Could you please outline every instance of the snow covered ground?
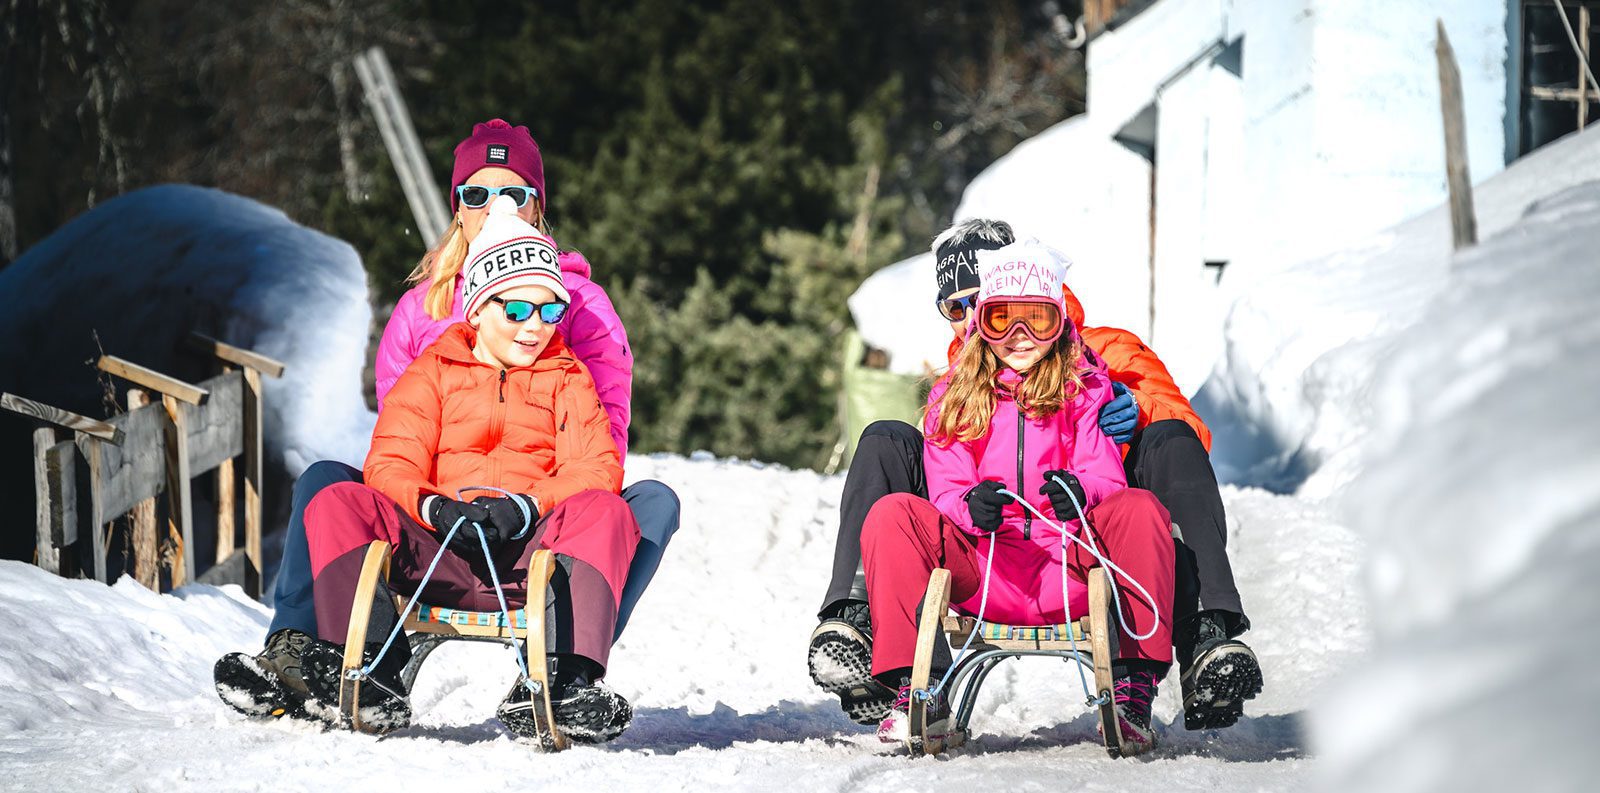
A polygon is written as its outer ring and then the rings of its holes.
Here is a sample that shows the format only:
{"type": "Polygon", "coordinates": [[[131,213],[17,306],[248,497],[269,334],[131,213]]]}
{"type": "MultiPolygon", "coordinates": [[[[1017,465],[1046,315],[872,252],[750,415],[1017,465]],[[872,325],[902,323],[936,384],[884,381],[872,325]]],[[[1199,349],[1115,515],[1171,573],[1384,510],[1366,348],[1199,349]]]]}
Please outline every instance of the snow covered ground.
{"type": "Polygon", "coordinates": [[[0,562],[0,773],[8,790],[395,790],[450,781],[457,790],[606,790],[963,791],[997,783],[1014,790],[1220,790],[1305,788],[1313,777],[1303,721],[1319,690],[1364,647],[1355,537],[1314,506],[1258,490],[1226,489],[1239,585],[1258,627],[1250,635],[1266,671],[1268,685],[1243,722],[1228,731],[1186,733],[1178,723],[1175,677],[1164,688],[1156,710],[1165,745],[1148,758],[1113,762],[1099,746],[1074,671],[1058,661],[1015,660],[986,684],[970,745],[949,758],[913,760],[894,755],[810,686],[803,652],[828,572],[842,478],[722,459],[642,456],[630,458],[630,477],[668,481],[683,497],[684,526],[613,658],[613,682],[638,708],[633,728],[611,745],[543,757],[508,737],[492,714],[516,673],[508,652],[489,645],[447,645],[427,661],[413,696],[418,723],[385,739],[323,731],[301,723],[250,723],[223,706],[210,689],[210,665],[225,651],[258,648],[270,613],[232,588],[194,586],[160,597],[125,579],[114,586],[55,578],[22,563],[0,562]]]}

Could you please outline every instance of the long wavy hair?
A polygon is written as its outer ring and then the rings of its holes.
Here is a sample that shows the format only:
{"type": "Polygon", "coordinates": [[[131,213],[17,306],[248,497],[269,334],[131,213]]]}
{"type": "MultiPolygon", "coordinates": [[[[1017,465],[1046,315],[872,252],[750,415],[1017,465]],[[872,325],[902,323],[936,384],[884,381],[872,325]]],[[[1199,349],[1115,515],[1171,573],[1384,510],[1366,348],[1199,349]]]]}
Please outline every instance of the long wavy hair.
{"type": "MultiPolygon", "coordinates": [[[[444,233],[434,247],[424,255],[406,280],[407,284],[430,282],[423,304],[429,317],[437,321],[451,315],[455,300],[455,279],[464,266],[470,245],[458,215],[452,218],[444,233]]],[[[552,236],[541,203],[531,224],[547,237],[552,236]]]]}
{"type": "MultiPolygon", "coordinates": [[[[1006,366],[987,342],[974,331],[967,338],[947,378],[947,389],[937,403],[938,416],[929,438],[943,444],[975,440],[987,434],[1001,390],[1007,388],[996,379],[1006,366]]],[[[1034,420],[1052,416],[1085,389],[1084,374],[1091,369],[1081,337],[1070,327],[1031,368],[1012,396],[1027,417],[1034,420]]],[[[929,404],[923,410],[923,420],[935,405],[929,404]]]]}

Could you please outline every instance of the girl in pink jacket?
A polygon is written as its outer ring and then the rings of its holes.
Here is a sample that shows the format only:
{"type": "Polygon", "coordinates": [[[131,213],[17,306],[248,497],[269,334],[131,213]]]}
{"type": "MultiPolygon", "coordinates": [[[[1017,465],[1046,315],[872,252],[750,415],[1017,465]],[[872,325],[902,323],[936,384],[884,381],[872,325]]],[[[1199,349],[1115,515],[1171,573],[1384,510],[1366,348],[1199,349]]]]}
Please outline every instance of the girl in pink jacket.
{"type": "MultiPolygon", "coordinates": [[[[1080,537],[1087,533],[1107,557],[1142,585],[1154,603],[1118,577],[1126,624],[1114,664],[1114,697],[1125,742],[1148,749],[1154,743],[1149,707],[1170,664],[1174,553],[1168,513],[1149,491],[1128,488],[1117,445],[1098,427],[1098,409],[1113,397],[1105,367],[1084,345],[1061,304],[1065,265],[1051,250],[1029,241],[979,253],[980,288],[974,328],[950,372],[930,392],[924,419],[927,500],[904,492],[879,499],[867,516],[862,537],[863,562],[873,627],[872,676],[899,696],[879,726],[879,737],[892,743],[906,738],[910,672],[917,638],[917,613],[933,568],[950,570],[953,608],[964,614],[977,615],[983,595],[985,567],[993,557],[984,619],[1004,624],[1057,625],[1073,618],[1087,614],[1086,572],[1100,562],[1074,542],[1064,552],[1061,537],[1001,489],[1015,493],[1080,537]],[[1089,520],[1087,528],[1079,522],[1074,496],[1089,520]],[[1063,593],[1062,568],[1070,582],[1063,593]]],[[[930,730],[937,731],[950,714],[942,695],[930,706],[930,730]]]]}

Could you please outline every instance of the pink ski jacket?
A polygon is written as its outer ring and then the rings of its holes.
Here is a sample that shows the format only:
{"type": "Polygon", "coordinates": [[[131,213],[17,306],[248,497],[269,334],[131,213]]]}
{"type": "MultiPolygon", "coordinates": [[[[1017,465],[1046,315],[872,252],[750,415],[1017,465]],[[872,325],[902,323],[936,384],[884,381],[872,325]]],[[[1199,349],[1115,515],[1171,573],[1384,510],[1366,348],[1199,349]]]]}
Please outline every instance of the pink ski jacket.
{"type": "MultiPolygon", "coordinates": [[[[1027,419],[1005,389],[998,389],[996,409],[987,434],[972,441],[943,444],[925,440],[924,458],[929,498],[941,513],[967,532],[981,538],[976,544],[981,565],[995,555],[986,618],[1008,624],[1055,624],[1064,620],[1061,574],[1063,554],[1061,537],[1014,502],[1004,508],[1002,526],[991,536],[974,528],[964,498],[981,480],[999,480],[1045,515],[1056,518],[1048,498],[1039,493],[1045,471],[1060,469],[1076,473],[1086,492],[1085,510],[1127,486],[1119,448],[1097,425],[1098,410],[1112,398],[1111,382],[1103,364],[1091,353],[1092,372],[1085,376],[1086,389],[1049,419],[1027,419]]],[[[923,427],[925,438],[936,426],[938,403],[949,383],[941,379],[928,395],[930,408],[923,427]]],[[[1067,585],[1075,619],[1087,612],[1086,587],[1073,580],[1067,585]]],[[[965,613],[977,614],[982,592],[956,607],[965,613]]],[[[1009,368],[1000,375],[1001,384],[1012,387],[1023,378],[1009,368]]],[[[1064,523],[1069,531],[1078,532],[1081,524],[1075,519],[1064,523]]]]}
{"type": "MultiPolygon", "coordinates": [[[[559,256],[564,282],[573,303],[557,329],[569,347],[590,372],[610,424],[610,433],[618,448],[619,459],[625,459],[631,415],[631,395],[633,360],[625,330],[606,292],[590,279],[592,268],[583,255],[575,251],[563,251],[559,256]]],[[[464,321],[460,292],[463,278],[457,276],[457,295],[451,316],[437,321],[428,316],[423,304],[429,283],[418,284],[400,298],[385,328],[375,361],[376,389],[380,414],[387,394],[408,366],[452,325],[464,321]]]]}

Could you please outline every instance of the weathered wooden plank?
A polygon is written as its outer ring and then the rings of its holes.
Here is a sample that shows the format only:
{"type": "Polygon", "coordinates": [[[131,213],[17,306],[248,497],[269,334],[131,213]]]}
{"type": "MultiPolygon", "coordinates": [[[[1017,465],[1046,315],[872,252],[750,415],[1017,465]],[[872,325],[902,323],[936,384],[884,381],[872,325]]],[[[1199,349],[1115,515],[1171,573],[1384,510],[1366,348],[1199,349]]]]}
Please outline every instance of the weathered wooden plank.
{"type": "Polygon", "coordinates": [[[56,444],[55,430],[51,428],[37,428],[33,434],[34,462],[34,479],[36,495],[36,544],[35,563],[49,573],[60,574],[60,546],[57,541],[58,532],[52,521],[53,512],[52,489],[49,459],[51,450],[56,444]]]}
{"type": "Polygon", "coordinates": [[[174,588],[193,579],[197,571],[192,516],[191,477],[187,438],[188,411],[190,407],[172,395],[164,394],[161,402],[169,418],[166,439],[166,488],[169,504],[169,526],[180,538],[182,546],[181,563],[173,568],[172,577],[174,588]]]}
{"type": "Polygon", "coordinates": [[[281,377],[285,367],[283,363],[253,351],[227,344],[211,337],[196,332],[190,334],[190,345],[225,361],[242,367],[254,369],[270,377],[277,378],[281,377]]]}
{"type": "MultiPolygon", "coordinates": [[[[77,542],[79,534],[78,473],[79,452],[72,441],[59,442],[48,451],[46,462],[50,489],[52,540],[57,548],[64,548],[77,542]]],[[[69,559],[63,558],[58,561],[63,575],[68,574],[76,565],[69,559]]]]}
{"type": "MultiPolygon", "coordinates": [[[[99,493],[104,514],[116,516],[129,511],[141,502],[160,495],[165,486],[166,476],[165,464],[167,415],[163,405],[148,405],[134,409],[111,420],[124,432],[124,442],[120,447],[102,443],[99,493]]],[[[79,446],[87,460],[87,442],[80,442],[79,446]]]]}
{"type": "Polygon", "coordinates": [[[232,555],[235,549],[236,522],[235,517],[236,502],[235,497],[235,473],[233,460],[229,458],[216,467],[215,478],[217,496],[216,503],[217,514],[216,525],[217,536],[215,562],[220,563],[232,555]]]}
{"type": "Polygon", "coordinates": [[[243,369],[243,386],[241,394],[244,469],[245,521],[245,550],[249,558],[245,591],[258,600],[262,595],[262,506],[261,499],[263,476],[262,392],[261,375],[256,369],[243,369]]]}
{"type": "Polygon", "coordinates": [[[25,416],[44,421],[71,430],[87,434],[115,444],[121,444],[123,440],[122,432],[114,425],[20,397],[9,393],[0,394],[0,407],[25,416]]]}
{"type": "Polygon", "coordinates": [[[205,403],[187,410],[188,425],[187,434],[191,475],[197,476],[216,469],[224,461],[240,455],[244,451],[242,422],[243,418],[242,394],[244,385],[242,373],[233,371],[209,379],[200,384],[210,395],[205,403]]]}
{"type": "Polygon", "coordinates": [[[105,521],[119,513],[110,513],[104,508],[103,491],[104,451],[108,445],[97,438],[80,434],[76,439],[78,447],[88,462],[90,491],[88,518],[84,528],[90,535],[92,559],[92,570],[94,579],[103,583],[109,583],[107,574],[105,521]]]}
{"type": "MultiPolygon", "coordinates": [[[[159,591],[159,567],[160,555],[157,528],[155,497],[151,497],[138,502],[130,512],[132,528],[132,545],[134,560],[134,578],[152,591],[159,591]]],[[[128,411],[132,411],[149,406],[150,400],[148,393],[139,389],[130,389],[127,394],[128,411]]]]}
{"type": "Polygon", "coordinates": [[[106,355],[101,357],[96,364],[98,369],[148,388],[167,397],[172,397],[182,402],[198,406],[209,394],[202,388],[113,356],[106,355]]]}
{"type": "Polygon", "coordinates": [[[1472,188],[1468,162],[1463,99],[1460,72],[1453,50],[1441,19],[1436,21],[1437,38],[1436,53],[1438,62],[1446,155],[1446,171],[1449,194],[1454,248],[1458,250],[1477,244],[1477,233],[1472,188]]]}

